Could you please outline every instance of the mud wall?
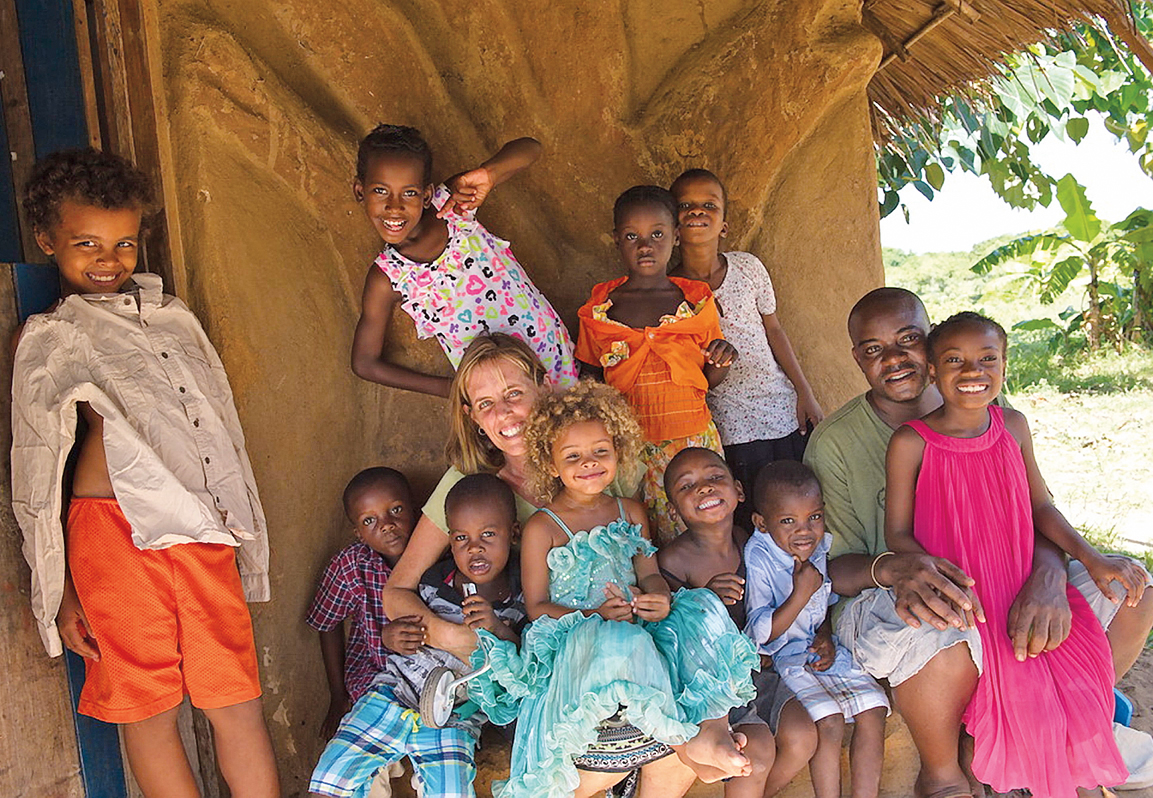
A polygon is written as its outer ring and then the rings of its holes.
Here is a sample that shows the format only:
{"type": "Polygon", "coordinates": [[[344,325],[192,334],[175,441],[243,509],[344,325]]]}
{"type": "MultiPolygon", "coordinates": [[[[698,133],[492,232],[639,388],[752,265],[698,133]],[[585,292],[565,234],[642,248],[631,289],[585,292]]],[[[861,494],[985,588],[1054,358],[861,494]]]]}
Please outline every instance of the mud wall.
{"type": "MultiPolygon", "coordinates": [[[[287,795],[304,795],[327,699],[318,644],[302,621],[319,572],[328,557],[350,539],[338,502],[344,483],[359,468],[383,462],[406,470],[421,489],[428,489],[442,470],[445,402],[362,383],[348,369],[348,353],[364,276],[379,243],[350,193],[356,139],[380,120],[414,125],[424,130],[436,154],[438,178],[477,164],[509,138],[530,134],[544,143],[545,155],[533,168],[499,189],[480,214],[489,228],[508,239],[537,282],[570,323],[592,284],[620,273],[609,239],[612,199],[629,184],[668,181],[687,166],[706,166],[728,183],[732,248],[749,248],[766,260],[778,291],[782,320],[827,411],[863,387],[849,356],[843,320],[854,299],[883,282],[865,87],[879,56],[879,44],[858,26],[859,2],[639,0],[617,4],[594,0],[525,3],[494,0],[392,0],[339,4],[292,0],[158,0],[165,103],[187,284],[186,299],[201,316],[229,371],[271,527],[273,602],[253,609],[269,714],[287,795]]],[[[448,373],[436,343],[416,340],[407,316],[393,322],[390,345],[398,360],[419,369],[448,373]]]]}

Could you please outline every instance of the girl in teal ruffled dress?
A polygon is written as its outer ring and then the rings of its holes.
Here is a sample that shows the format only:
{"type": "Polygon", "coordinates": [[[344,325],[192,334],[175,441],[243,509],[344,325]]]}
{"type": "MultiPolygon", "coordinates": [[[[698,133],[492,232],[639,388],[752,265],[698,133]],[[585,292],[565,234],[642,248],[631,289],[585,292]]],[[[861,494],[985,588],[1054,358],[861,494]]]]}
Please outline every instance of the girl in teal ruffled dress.
{"type": "Polygon", "coordinates": [[[538,491],[549,503],[525,524],[521,552],[521,572],[526,608],[533,622],[523,637],[521,650],[484,632],[473,665],[491,662],[491,671],[469,683],[470,695],[498,725],[518,720],[509,781],[494,786],[497,798],[550,798],[594,796],[640,768],[640,798],[682,796],[697,777],[707,781],[748,774],[751,765],[740,749],[744,738],[728,730],[727,712],[755,698],[750,674],[757,664],[754,646],[733,624],[721,601],[710,590],[681,590],[674,597],[659,573],[643,504],[603,493],[616,476],[618,461],[634,461],[642,434],[624,398],[613,387],[585,381],[571,391],[542,399],[529,419],[525,437],[538,491]]]}

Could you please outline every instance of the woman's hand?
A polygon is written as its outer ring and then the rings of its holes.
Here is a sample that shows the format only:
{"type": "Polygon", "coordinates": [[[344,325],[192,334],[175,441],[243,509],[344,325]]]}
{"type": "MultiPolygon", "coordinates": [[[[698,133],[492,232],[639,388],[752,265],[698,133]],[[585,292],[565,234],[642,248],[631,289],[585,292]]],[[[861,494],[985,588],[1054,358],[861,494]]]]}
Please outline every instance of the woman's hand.
{"type": "Polygon", "coordinates": [[[668,616],[671,606],[671,598],[668,593],[658,592],[656,593],[635,593],[631,606],[634,614],[643,620],[653,622],[662,620],[668,616]]]}
{"type": "Polygon", "coordinates": [[[1147,573],[1131,558],[1119,555],[1098,554],[1094,557],[1084,559],[1082,563],[1104,596],[1115,604],[1119,604],[1125,597],[1127,606],[1136,607],[1140,602],[1147,585],[1147,573]],[[1120,582],[1126,592],[1126,597],[1117,595],[1111,583],[1115,581],[1120,582]]]}

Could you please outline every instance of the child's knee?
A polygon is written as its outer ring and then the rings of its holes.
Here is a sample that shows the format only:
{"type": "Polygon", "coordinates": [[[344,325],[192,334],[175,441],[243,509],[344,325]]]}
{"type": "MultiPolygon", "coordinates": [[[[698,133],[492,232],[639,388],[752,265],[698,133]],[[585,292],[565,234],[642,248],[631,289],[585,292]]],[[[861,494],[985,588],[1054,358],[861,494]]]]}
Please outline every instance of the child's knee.
{"type": "Polygon", "coordinates": [[[821,718],[815,722],[816,729],[819,742],[823,745],[840,745],[844,738],[845,724],[843,716],[838,713],[821,718]]]}
{"type": "Polygon", "coordinates": [[[857,714],[854,718],[854,722],[858,729],[875,730],[879,730],[883,733],[884,728],[887,716],[887,711],[885,707],[874,707],[857,714]]]}
{"type": "Polygon", "coordinates": [[[818,740],[817,727],[802,706],[795,701],[790,701],[785,707],[781,714],[775,741],[778,758],[787,758],[791,760],[808,761],[816,751],[818,740]]]}
{"type": "Polygon", "coordinates": [[[752,776],[757,777],[764,775],[771,769],[776,756],[776,742],[773,735],[767,726],[758,724],[748,724],[737,727],[735,731],[743,733],[747,740],[743,752],[752,765],[752,776]]]}

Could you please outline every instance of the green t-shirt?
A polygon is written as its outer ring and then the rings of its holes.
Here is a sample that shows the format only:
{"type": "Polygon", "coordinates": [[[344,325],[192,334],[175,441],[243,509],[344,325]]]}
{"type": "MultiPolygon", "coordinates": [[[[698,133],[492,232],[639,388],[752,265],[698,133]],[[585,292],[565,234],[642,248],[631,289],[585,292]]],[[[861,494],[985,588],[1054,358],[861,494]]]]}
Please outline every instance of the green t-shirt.
{"type": "Polygon", "coordinates": [[[848,402],[816,427],[806,448],[804,462],[814,470],[820,482],[825,505],[826,530],[833,536],[829,559],[848,553],[876,555],[886,550],[884,531],[886,466],[886,451],[894,430],[882,421],[863,394],[848,402]]]}
{"type": "MultiPolygon", "coordinates": [[[[438,484],[422,509],[423,513],[440,529],[447,534],[448,527],[445,512],[445,501],[449,492],[456,483],[466,475],[451,465],[438,484]]],[[[638,464],[631,468],[620,468],[617,477],[607,491],[611,496],[630,497],[635,496],[640,487],[640,482],[644,472],[638,464]]],[[[517,520],[522,526],[539,508],[518,494],[514,493],[517,511],[517,520]]]]}

